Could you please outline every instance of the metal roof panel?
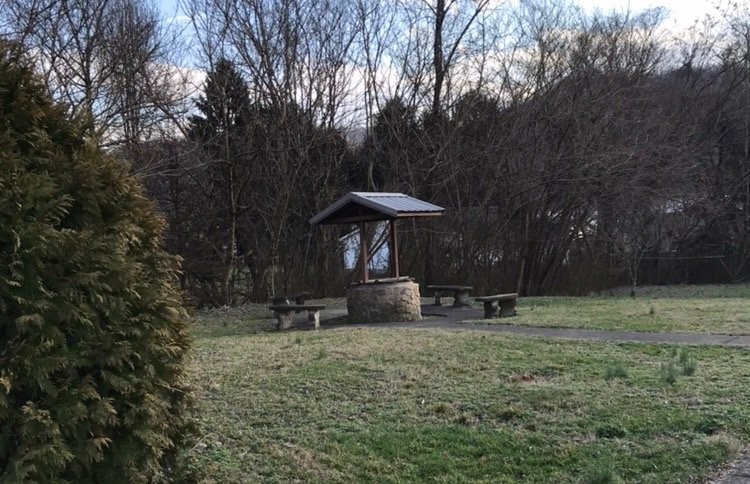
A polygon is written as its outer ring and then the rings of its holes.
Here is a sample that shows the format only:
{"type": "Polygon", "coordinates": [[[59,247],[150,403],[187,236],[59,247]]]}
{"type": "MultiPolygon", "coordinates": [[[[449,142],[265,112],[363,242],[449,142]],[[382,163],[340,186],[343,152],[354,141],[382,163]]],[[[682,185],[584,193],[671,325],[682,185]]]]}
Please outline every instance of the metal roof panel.
{"type": "Polygon", "coordinates": [[[350,192],[310,219],[310,224],[352,223],[356,221],[370,221],[379,219],[383,220],[395,218],[423,216],[435,216],[442,215],[444,208],[438,206],[401,193],[377,192],[350,192]]]}
{"type": "Polygon", "coordinates": [[[357,195],[372,201],[384,208],[389,208],[401,212],[428,212],[437,211],[442,212],[444,209],[438,206],[401,193],[359,192],[352,192],[357,195]]]}

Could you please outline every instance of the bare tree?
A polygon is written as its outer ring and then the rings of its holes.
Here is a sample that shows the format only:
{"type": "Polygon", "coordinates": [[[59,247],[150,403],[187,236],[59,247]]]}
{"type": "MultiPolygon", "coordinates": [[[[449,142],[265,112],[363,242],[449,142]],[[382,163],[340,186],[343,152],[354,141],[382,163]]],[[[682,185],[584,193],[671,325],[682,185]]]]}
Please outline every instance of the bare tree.
{"type": "Polygon", "coordinates": [[[130,144],[175,131],[175,122],[182,114],[187,96],[185,75],[176,65],[179,43],[177,34],[165,26],[156,7],[145,0],[66,0],[54,1],[32,0],[2,0],[6,3],[5,34],[19,40],[36,57],[37,65],[54,97],[68,106],[72,115],[87,121],[89,134],[99,139],[106,145],[130,144]]]}

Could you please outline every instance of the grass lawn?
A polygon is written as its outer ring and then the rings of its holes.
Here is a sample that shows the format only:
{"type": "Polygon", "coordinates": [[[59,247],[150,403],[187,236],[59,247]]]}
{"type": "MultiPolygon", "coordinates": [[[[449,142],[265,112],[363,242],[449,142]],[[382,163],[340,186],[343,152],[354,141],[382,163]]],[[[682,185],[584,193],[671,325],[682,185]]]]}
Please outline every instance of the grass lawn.
{"type": "MultiPolygon", "coordinates": [[[[750,354],[749,350],[540,340],[525,337],[448,332],[342,328],[324,331],[254,332],[240,313],[202,315],[194,327],[195,342],[191,376],[196,389],[200,443],[182,456],[190,469],[202,472],[208,482],[403,482],[426,481],[451,482],[697,482],[717,472],[750,438],[750,354]]],[[[554,304],[533,309],[538,316],[553,310],[554,304]]]]}
{"type": "Polygon", "coordinates": [[[548,327],[667,332],[714,333],[744,335],[750,334],[750,285],[716,286],[674,286],[641,288],[636,298],[631,298],[620,291],[611,296],[581,297],[532,297],[519,299],[518,317],[493,320],[480,320],[475,323],[506,324],[548,327]]]}

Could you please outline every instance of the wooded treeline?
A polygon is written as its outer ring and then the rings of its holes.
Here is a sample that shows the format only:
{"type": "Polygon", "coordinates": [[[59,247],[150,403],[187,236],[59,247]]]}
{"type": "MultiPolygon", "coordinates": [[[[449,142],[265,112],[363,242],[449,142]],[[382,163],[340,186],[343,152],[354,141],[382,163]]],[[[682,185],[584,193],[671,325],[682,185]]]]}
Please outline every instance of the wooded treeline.
{"type": "Polygon", "coordinates": [[[340,238],[349,228],[310,228],[307,219],[349,190],[403,192],[448,208],[443,219],[400,223],[401,270],[421,283],[472,283],[480,293],[517,290],[522,294],[585,293],[619,284],[739,281],[750,275],[750,14],[735,5],[676,37],[665,31],[665,11],[587,14],[570,3],[539,0],[503,3],[480,0],[404,0],[389,2],[321,0],[186,0],[180,5],[187,23],[166,22],[148,0],[0,0],[2,34],[22,44],[35,59],[53,95],[90,123],[91,136],[129,160],[169,222],[168,249],[184,258],[182,283],[197,304],[231,304],[304,288],[321,295],[341,294],[351,276],[343,269],[340,238]],[[198,71],[176,68],[187,61],[198,62],[208,73],[196,97],[189,88],[198,71]]]}

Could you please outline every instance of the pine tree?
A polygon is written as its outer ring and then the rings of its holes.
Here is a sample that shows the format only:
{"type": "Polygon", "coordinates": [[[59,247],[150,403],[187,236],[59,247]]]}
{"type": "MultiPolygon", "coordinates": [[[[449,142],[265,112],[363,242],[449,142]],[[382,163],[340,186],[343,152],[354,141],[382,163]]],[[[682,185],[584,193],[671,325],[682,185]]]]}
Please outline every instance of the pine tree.
{"type": "Polygon", "coordinates": [[[0,482],[36,481],[41,482],[142,482],[164,477],[168,463],[184,433],[189,394],[185,379],[185,359],[189,344],[185,312],[173,283],[178,264],[160,248],[163,225],[135,179],[116,161],[83,138],[81,125],[66,118],[63,107],[54,105],[23,59],[6,44],[0,44],[0,482]]]}
{"type": "Polygon", "coordinates": [[[207,141],[221,136],[227,132],[231,133],[243,127],[249,122],[250,114],[250,103],[248,86],[233,64],[225,59],[220,59],[207,76],[204,95],[200,96],[196,104],[201,113],[201,116],[194,116],[190,119],[192,126],[191,137],[207,141]]]}
{"type": "Polygon", "coordinates": [[[419,155],[420,134],[415,107],[406,105],[401,98],[395,97],[387,101],[380,112],[376,115],[372,127],[363,144],[362,153],[366,163],[365,170],[365,175],[368,188],[372,190],[413,192],[413,181],[409,179],[410,168],[416,161],[419,155]]]}
{"type": "Polygon", "coordinates": [[[205,176],[202,182],[206,205],[204,224],[199,230],[202,236],[196,250],[202,254],[201,260],[209,262],[202,279],[218,283],[218,290],[214,290],[214,305],[229,305],[235,302],[234,278],[239,265],[237,249],[238,245],[239,220],[242,215],[242,205],[247,206],[247,194],[250,189],[251,169],[249,143],[251,112],[248,87],[235,67],[230,61],[221,58],[207,76],[204,95],[196,103],[201,115],[191,117],[189,138],[198,144],[205,167],[205,176]],[[218,266],[220,274],[214,274],[218,266]]]}

